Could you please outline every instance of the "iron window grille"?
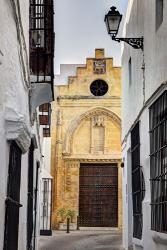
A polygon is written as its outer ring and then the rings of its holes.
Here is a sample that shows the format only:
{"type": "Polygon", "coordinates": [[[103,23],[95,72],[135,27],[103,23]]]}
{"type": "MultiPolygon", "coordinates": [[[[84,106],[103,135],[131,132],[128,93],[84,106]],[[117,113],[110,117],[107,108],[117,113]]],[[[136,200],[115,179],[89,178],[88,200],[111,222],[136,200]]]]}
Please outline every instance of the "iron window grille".
{"type": "Polygon", "coordinates": [[[17,250],[18,248],[18,240],[19,220],[19,210],[22,206],[20,203],[20,191],[21,171],[21,157],[22,153],[20,148],[18,146],[14,141],[12,141],[10,147],[9,163],[8,176],[7,195],[6,202],[5,221],[4,242],[4,250],[17,250]]]}
{"type": "Polygon", "coordinates": [[[140,239],[142,238],[143,219],[142,208],[142,203],[144,196],[145,188],[143,175],[141,166],[140,165],[140,139],[139,126],[139,122],[138,122],[133,129],[131,133],[131,150],[132,170],[132,191],[133,211],[133,237],[140,239]]]}
{"type": "Polygon", "coordinates": [[[50,83],[53,91],[54,68],[54,15],[53,0],[30,0],[30,66],[31,82],[38,83],[50,83]]]}
{"type": "Polygon", "coordinates": [[[151,201],[151,229],[155,231],[167,233],[167,91],[165,91],[152,105],[149,110],[150,114],[150,167],[151,201]]]}
{"type": "Polygon", "coordinates": [[[42,181],[42,192],[41,196],[42,200],[41,208],[42,213],[41,214],[41,227],[40,234],[43,235],[51,235],[51,214],[52,196],[52,179],[48,178],[43,178],[42,181]]]}

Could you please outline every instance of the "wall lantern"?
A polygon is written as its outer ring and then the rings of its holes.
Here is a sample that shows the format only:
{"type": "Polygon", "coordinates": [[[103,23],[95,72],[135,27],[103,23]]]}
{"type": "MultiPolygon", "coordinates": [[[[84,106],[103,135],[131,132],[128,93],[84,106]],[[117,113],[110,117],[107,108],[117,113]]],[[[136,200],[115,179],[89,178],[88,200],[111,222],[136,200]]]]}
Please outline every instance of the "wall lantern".
{"type": "Polygon", "coordinates": [[[116,36],[118,33],[120,24],[122,19],[122,15],[120,14],[118,10],[117,11],[115,6],[111,7],[109,12],[105,15],[105,19],[104,20],[106,24],[107,30],[109,35],[111,35],[112,39],[113,40],[119,42],[123,41],[127,43],[131,46],[136,49],[142,49],[143,51],[143,37],[139,38],[117,38],[116,36]]]}
{"type": "Polygon", "coordinates": [[[124,168],[124,162],[121,162],[121,168],[124,168]]]}

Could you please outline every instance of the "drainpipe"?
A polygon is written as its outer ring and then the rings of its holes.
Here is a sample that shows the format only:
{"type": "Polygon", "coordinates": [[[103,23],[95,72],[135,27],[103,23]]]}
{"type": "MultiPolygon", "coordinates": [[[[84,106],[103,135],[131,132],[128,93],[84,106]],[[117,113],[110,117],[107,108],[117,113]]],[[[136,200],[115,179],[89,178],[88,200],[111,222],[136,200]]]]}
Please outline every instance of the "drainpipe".
{"type": "Polygon", "coordinates": [[[143,57],[142,68],[141,68],[143,72],[143,107],[145,103],[145,64],[144,51],[143,52],[143,57]]]}

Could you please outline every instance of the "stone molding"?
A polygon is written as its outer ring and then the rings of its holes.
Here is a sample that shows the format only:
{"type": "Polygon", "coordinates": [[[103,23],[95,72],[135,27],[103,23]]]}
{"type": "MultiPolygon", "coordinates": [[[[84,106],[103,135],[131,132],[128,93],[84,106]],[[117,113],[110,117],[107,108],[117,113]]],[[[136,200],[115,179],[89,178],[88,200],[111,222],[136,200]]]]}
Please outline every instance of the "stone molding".
{"type": "Polygon", "coordinates": [[[92,109],[84,113],[79,116],[72,121],[66,133],[64,142],[63,143],[63,155],[65,156],[69,156],[72,152],[72,146],[73,138],[75,130],[76,130],[83,120],[91,118],[95,116],[105,116],[109,118],[117,124],[120,129],[121,129],[121,121],[120,117],[110,110],[101,107],[97,107],[92,109]]]}
{"type": "Polygon", "coordinates": [[[156,244],[158,244],[167,245],[167,235],[164,233],[157,232],[155,231],[151,231],[152,237],[152,238],[156,244]]]}
{"type": "Polygon", "coordinates": [[[88,99],[95,99],[95,100],[99,99],[108,100],[106,99],[113,100],[119,100],[120,102],[121,98],[118,96],[95,96],[89,95],[91,96],[77,95],[59,95],[57,98],[58,102],[60,100],[73,100],[88,99]]]}
{"type": "Polygon", "coordinates": [[[28,123],[25,116],[15,111],[14,109],[10,108],[7,107],[5,110],[5,124],[6,136],[7,140],[15,140],[18,145],[22,151],[23,154],[27,152],[30,146],[31,140],[31,134],[29,126],[28,128],[28,123]]]}
{"type": "Polygon", "coordinates": [[[75,158],[64,158],[65,161],[70,162],[77,162],[77,164],[80,163],[78,164],[83,163],[121,163],[121,158],[117,158],[111,159],[107,158],[109,159],[106,159],[102,158],[104,159],[99,158],[95,159],[91,158],[93,159],[89,158],[91,159],[87,158],[78,158],[78,159],[74,157],[75,158]]]}

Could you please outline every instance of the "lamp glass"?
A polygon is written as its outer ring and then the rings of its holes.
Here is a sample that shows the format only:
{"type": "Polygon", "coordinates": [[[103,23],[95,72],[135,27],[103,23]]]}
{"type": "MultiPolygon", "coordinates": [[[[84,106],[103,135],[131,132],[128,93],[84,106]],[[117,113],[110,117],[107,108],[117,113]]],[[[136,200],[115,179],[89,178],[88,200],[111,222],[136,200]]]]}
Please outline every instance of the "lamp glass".
{"type": "Polygon", "coordinates": [[[108,33],[108,34],[117,35],[119,28],[122,17],[122,15],[117,11],[115,7],[112,7],[110,11],[109,10],[108,14],[105,15],[105,21],[108,33]]]}

